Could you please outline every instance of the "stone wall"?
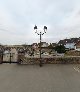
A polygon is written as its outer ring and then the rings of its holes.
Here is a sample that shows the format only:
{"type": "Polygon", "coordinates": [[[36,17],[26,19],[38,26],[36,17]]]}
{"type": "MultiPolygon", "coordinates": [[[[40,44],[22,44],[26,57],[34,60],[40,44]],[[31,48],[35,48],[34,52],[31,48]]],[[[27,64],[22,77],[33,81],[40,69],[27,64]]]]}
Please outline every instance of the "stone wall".
{"type": "Polygon", "coordinates": [[[80,56],[80,51],[76,51],[72,50],[70,51],[66,51],[65,55],[72,56],[80,56]]]}
{"type": "MultiPolygon", "coordinates": [[[[43,58],[41,60],[43,64],[80,64],[80,57],[53,57],[53,58],[43,58]]],[[[34,64],[39,64],[40,61],[40,58],[28,58],[26,59],[27,61],[26,62],[29,62],[30,65],[30,62],[32,63],[33,60],[34,64]]],[[[19,60],[19,59],[18,59],[19,60]]],[[[25,61],[24,62],[25,62],[25,61]]]]}
{"type": "MultiPolygon", "coordinates": [[[[52,58],[42,58],[42,63],[49,64],[80,64],[80,57],[56,57],[52,58]]],[[[38,58],[36,58],[34,59],[35,63],[39,63],[40,59],[38,58]]]]}
{"type": "MultiPolygon", "coordinates": [[[[46,58],[42,58],[41,60],[43,64],[80,64],[80,56],[68,56],[64,57],[58,57],[46,58]]],[[[39,64],[40,60],[40,58],[27,58],[26,61],[27,59],[26,63],[28,61],[32,63],[33,60],[34,64],[39,64]]],[[[23,56],[21,55],[18,56],[18,62],[20,60],[21,56],[24,57],[24,54],[23,56]]],[[[2,57],[0,55],[0,63],[2,61],[2,57]]]]}

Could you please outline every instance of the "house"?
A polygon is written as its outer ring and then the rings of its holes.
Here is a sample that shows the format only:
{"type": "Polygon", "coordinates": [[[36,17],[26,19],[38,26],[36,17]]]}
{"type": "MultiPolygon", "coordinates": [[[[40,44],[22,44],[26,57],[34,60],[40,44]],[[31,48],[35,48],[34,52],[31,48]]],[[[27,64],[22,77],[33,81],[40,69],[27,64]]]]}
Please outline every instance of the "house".
{"type": "Polygon", "coordinates": [[[75,43],[67,43],[63,46],[65,46],[65,48],[71,50],[71,49],[75,49],[75,43]]]}
{"type": "Polygon", "coordinates": [[[33,49],[37,49],[38,48],[38,44],[37,43],[33,43],[32,46],[33,49]]]}
{"type": "Polygon", "coordinates": [[[75,49],[75,45],[74,47],[75,43],[70,40],[72,39],[63,39],[65,40],[60,40],[58,43],[58,45],[64,45],[66,49],[75,49]]]}
{"type": "Polygon", "coordinates": [[[48,43],[44,42],[42,42],[42,47],[48,47],[48,43]]]}
{"type": "MultiPolygon", "coordinates": [[[[41,42],[41,47],[48,47],[49,45],[49,44],[45,42],[41,42]]],[[[38,46],[40,46],[40,43],[38,43],[38,46]]]]}
{"type": "Polygon", "coordinates": [[[51,43],[49,44],[53,46],[51,47],[55,47],[59,44],[55,43],[51,43]]]}
{"type": "Polygon", "coordinates": [[[75,49],[75,45],[79,40],[80,42],[80,38],[72,38],[68,39],[60,40],[58,43],[58,45],[64,45],[66,49],[72,50],[70,49],[75,49]]]}
{"type": "Polygon", "coordinates": [[[75,45],[75,49],[76,51],[80,51],[80,41],[78,41],[75,45]]]}

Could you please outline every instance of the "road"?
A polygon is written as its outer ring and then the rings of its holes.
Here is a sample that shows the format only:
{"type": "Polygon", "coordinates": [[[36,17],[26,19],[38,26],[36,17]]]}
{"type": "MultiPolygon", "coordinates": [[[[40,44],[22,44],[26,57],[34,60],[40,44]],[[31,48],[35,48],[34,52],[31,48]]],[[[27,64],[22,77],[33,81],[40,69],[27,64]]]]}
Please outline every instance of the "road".
{"type": "Polygon", "coordinates": [[[44,67],[40,67],[37,65],[25,65],[9,64],[1,64],[0,67],[0,92],[80,92],[80,65],[76,64],[75,65],[73,64],[66,64],[68,65],[62,64],[46,64],[42,66],[44,67]]]}

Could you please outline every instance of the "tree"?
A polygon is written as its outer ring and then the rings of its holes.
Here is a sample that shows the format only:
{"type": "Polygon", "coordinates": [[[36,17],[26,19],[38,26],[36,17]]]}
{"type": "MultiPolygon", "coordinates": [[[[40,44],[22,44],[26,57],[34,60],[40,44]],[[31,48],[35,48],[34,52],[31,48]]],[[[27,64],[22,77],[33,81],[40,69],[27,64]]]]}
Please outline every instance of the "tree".
{"type": "Polygon", "coordinates": [[[57,53],[65,53],[66,52],[65,47],[64,45],[59,45],[55,47],[55,51],[57,51],[57,53]]]}

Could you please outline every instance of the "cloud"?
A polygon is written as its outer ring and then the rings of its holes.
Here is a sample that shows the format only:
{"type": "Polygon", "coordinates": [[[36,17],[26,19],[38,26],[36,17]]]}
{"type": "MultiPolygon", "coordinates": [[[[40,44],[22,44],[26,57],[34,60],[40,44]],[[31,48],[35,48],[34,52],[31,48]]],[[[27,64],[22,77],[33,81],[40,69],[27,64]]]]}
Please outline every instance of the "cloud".
{"type": "Polygon", "coordinates": [[[67,37],[79,37],[80,31],[80,1],[78,0],[46,0],[12,0],[0,0],[0,42],[3,43],[7,44],[22,43],[26,43],[24,42],[30,43],[35,42],[39,42],[39,36],[36,35],[33,29],[35,24],[38,25],[39,29],[43,31],[43,27],[45,24],[48,28],[47,32],[43,37],[42,39],[43,41],[54,42],[58,41],[59,39],[63,39],[67,37]]]}

